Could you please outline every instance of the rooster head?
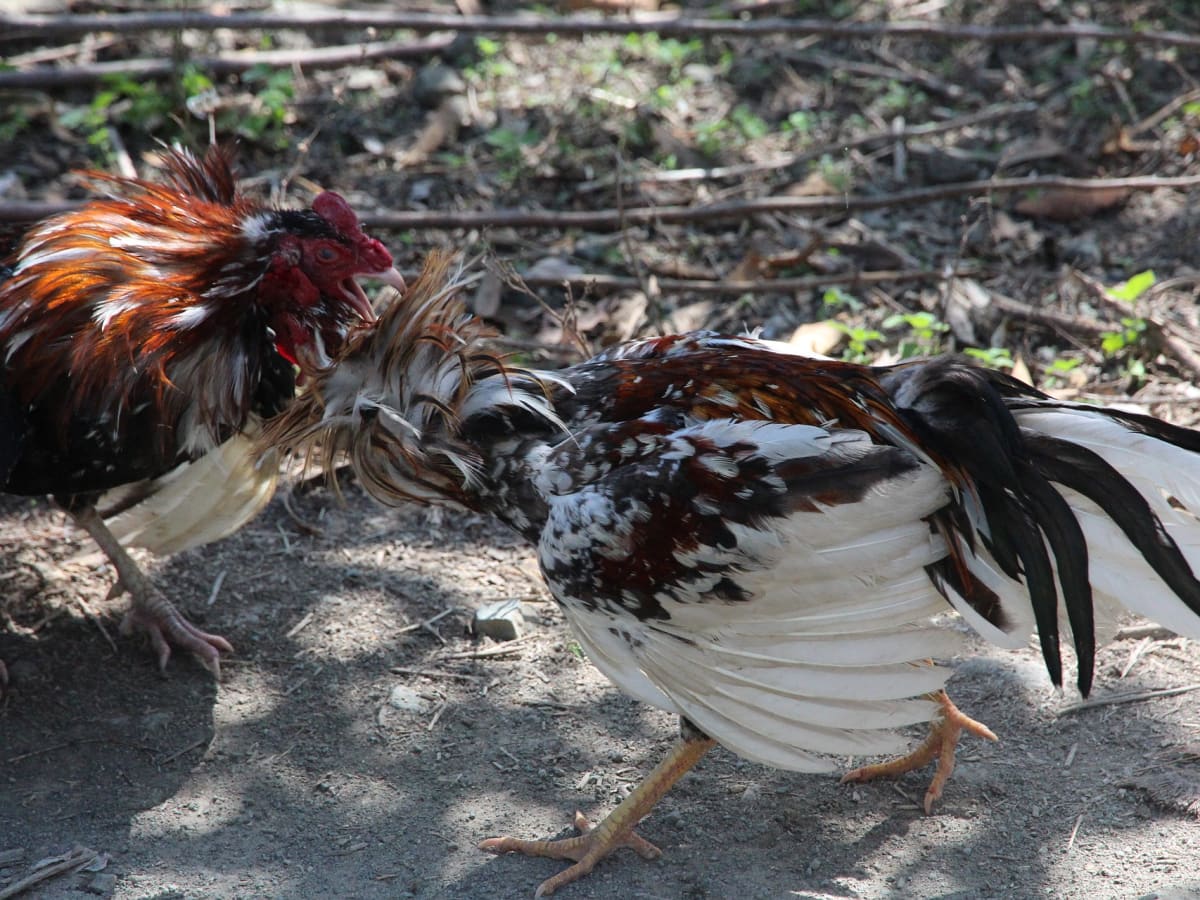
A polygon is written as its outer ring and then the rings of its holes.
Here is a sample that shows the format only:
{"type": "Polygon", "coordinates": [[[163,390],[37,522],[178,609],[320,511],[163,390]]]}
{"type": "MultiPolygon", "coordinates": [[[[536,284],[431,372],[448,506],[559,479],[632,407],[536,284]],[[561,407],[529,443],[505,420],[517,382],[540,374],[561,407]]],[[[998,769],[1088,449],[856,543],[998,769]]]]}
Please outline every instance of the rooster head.
{"type": "MultiPolygon", "coordinates": [[[[406,288],[403,278],[393,265],[392,256],[380,241],[366,235],[347,201],[337,193],[326,191],[316,197],[310,210],[277,212],[279,230],[265,236],[270,246],[267,269],[258,290],[258,303],[267,310],[279,351],[289,360],[320,366],[328,364],[329,356],[354,324],[375,322],[373,309],[357,278],[372,277],[401,291],[406,288]]],[[[258,220],[251,219],[246,226],[249,233],[260,227],[258,220]]]]}

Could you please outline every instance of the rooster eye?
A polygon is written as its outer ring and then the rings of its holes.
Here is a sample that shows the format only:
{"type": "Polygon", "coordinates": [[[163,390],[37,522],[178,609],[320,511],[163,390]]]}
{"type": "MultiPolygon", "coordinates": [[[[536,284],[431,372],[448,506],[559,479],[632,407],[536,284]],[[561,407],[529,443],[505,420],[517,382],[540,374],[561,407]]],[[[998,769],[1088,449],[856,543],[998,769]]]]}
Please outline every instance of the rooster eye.
{"type": "Polygon", "coordinates": [[[323,245],[318,248],[316,252],[316,257],[319,262],[324,263],[332,263],[337,259],[338,255],[337,251],[333,248],[327,245],[323,245]]]}

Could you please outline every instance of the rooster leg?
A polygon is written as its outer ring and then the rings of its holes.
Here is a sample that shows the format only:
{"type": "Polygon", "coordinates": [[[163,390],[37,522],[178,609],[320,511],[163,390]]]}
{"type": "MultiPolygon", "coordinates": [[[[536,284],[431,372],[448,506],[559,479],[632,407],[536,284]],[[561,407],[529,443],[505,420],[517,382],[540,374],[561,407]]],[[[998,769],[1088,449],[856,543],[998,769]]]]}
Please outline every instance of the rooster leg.
{"type": "Polygon", "coordinates": [[[121,624],[122,634],[129,634],[138,628],[148,633],[161,669],[165,669],[171,654],[170,642],[192,652],[216,677],[220,678],[219,653],[233,651],[231,644],[223,637],[205,632],[188,622],[169,600],[154,586],[111,533],[92,504],[80,504],[68,510],[77,523],[88,532],[116,569],[118,578],[108,596],[113,597],[125,590],[131,595],[132,605],[121,624]]]}
{"type": "Polygon", "coordinates": [[[672,748],[667,756],[607,817],[594,827],[582,813],[576,812],[575,825],[581,833],[579,837],[547,841],[522,840],[510,837],[492,838],[480,843],[479,848],[496,853],[517,852],[526,855],[575,860],[575,864],[543,882],[535,893],[535,898],[543,897],[589,873],[598,861],[617,849],[624,847],[632,849],[645,859],[658,859],[661,855],[661,850],[635,833],[633,829],[680,777],[692,768],[716,742],[706,737],[686,736],[672,748]]]}
{"type": "Polygon", "coordinates": [[[861,783],[881,777],[896,777],[922,767],[937,757],[938,765],[924,799],[925,812],[929,814],[953,771],[957,743],[964,730],[979,737],[994,741],[998,738],[988,727],[962,713],[943,690],[930,696],[942,706],[931,723],[930,734],[924,743],[907,755],[884,763],[865,766],[854,770],[843,776],[840,783],[861,783]]]}

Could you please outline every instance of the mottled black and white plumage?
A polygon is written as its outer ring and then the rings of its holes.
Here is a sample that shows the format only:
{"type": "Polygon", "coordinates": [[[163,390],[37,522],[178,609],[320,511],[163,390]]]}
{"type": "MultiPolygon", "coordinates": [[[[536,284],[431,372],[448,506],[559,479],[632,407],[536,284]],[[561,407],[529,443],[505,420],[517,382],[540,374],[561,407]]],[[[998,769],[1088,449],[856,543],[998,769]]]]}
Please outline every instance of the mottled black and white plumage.
{"type": "Polygon", "coordinates": [[[1200,435],[1148,417],[1055,401],[1002,374],[949,357],[880,369],[798,356],[771,342],[701,333],[638,341],[552,374],[508,367],[487,352],[483,327],[462,311],[444,259],[437,259],[409,294],[356,339],[269,436],[278,445],[319,442],[324,459],[346,453],[370,495],[385,503],[450,503],[498,516],[534,543],[547,582],[592,661],[629,695],[680,715],[739,755],[789,770],[826,770],[832,755],[882,754],[900,748],[894,728],[930,719],[950,670],[923,661],[954,655],[961,632],[930,621],[953,606],[982,636],[1005,647],[1022,647],[1037,624],[1051,677],[1060,681],[1058,607],[1064,604],[1079,658],[1079,684],[1086,693],[1093,670],[1093,608],[1127,607],[1184,634],[1200,637],[1200,435]]]}

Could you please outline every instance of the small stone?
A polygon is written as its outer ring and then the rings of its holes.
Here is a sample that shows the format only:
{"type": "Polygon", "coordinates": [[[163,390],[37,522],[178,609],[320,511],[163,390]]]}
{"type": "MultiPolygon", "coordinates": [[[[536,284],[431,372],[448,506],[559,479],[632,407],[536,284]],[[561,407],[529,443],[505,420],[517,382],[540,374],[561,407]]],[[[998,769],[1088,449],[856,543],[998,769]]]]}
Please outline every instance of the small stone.
{"type": "Polygon", "coordinates": [[[527,623],[521,611],[519,601],[511,599],[485,605],[476,610],[473,618],[472,629],[476,635],[489,637],[497,641],[509,641],[520,637],[527,630],[527,623]]]}
{"type": "Polygon", "coordinates": [[[110,894],[114,891],[117,880],[117,876],[110,873],[98,873],[92,877],[84,889],[91,893],[101,895],[106,895],[110,894]]]}
{"type": "Polygon", "coordinates": [[[417,713],[425,712],[429,706],[429,701],[417,691],[407,685],[400,684],[393,687],[388,698],[388,706],[406,712],[417,713]]]}

